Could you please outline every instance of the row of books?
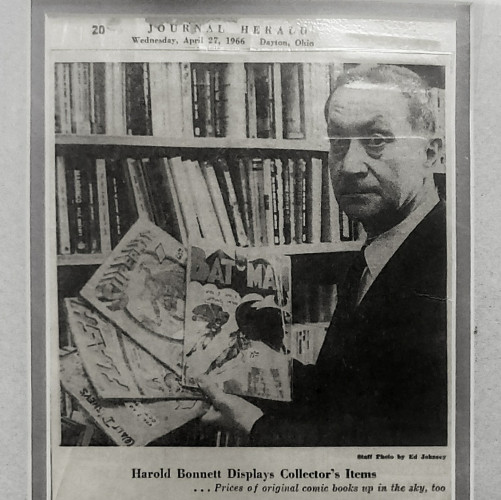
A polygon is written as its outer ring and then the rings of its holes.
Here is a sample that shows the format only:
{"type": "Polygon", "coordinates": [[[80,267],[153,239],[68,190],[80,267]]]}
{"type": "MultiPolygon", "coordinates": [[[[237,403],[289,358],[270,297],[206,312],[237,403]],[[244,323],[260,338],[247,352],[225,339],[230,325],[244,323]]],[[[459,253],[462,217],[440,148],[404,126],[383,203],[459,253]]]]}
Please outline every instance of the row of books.
{"type": "Polygon", "coordinates": [[[103,158],[60,156],[56,157],[58,253],[62,255],[77,253],[107,253],[116,246],[129,227],[140,217],[147,218],[186,245],[190,241],[205,239],[234,246],[306,245],[324,242],[352,241],[361,238],[359,226],[340,212],[335,198],[325,157],[302,153],[282,156],[277,153],[268,155],[254,156],[247,153],[238,155],[233,152],[195,160],[187,159],[180,156],[157,158],[103,158]]]}
{"type": "Polygon", "coordinates": [[[55,63],[55,133],[86,135],[90,134],[159,136],[164,137],[212,137],[305,139],[325,136],[323,108],[335,76],[332,65],[311,63],[111,63],[55,63]]]}

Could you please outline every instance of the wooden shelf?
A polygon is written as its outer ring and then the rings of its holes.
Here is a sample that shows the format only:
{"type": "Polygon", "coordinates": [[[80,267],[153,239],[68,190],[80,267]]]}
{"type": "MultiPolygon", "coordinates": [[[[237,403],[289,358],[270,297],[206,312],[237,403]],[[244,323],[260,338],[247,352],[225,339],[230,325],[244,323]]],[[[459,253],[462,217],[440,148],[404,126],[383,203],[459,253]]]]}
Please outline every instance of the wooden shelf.
{"type": "MultiPolygon", "coordinates": [[[[260,247],[252,247],[246,248],[251,254],[262,255],[264,250],[267,255],[303,255],[325,253],[348,252],[358,251],[362,245],[362,241],[352,241],[348,242],[328,243],[283,245],[260,247]]],[[[100,265],[108,255],[97,254],[83,254],[57,255],[57,262],[58,266],[93,265],[100,265]]]]}
{"type": "Polygon", "coordinates": [[[299,255],[324,253],[351,252],[360,250],[363,243],[362,241],[351,241],[347,242],[341,242],[333,243],[327,242],[323,243],[311,244],[307,243],[303,244],[295,244],[260,247],[250,247],[249,249],[251,254],[255,252],[258,255],[262,255],[264,249],[267,255],[299,255]]]}
{"type": "Polygon", "coordinates": [[[303,150],[325,152],[329,150],[328,141],[313,141],[302,139],[258,139],[223,137],[219,138],[209,137],[192,138],[176,137],[136,136],[126,136],[90,135],[86,136],[76,135],[66,135],[56,134],[56,145],[106,146],[124,146],[176,148],[204,148],[265,149],[303,150]]]}
{"type": "Polygon", "coordinates": [[[57,265],[60,266],[89,265],[100,265],[104,261],[107,256],[101,253],[97,253],[95,254],[81,254],[59,255],[57,257],[57,265]]]}

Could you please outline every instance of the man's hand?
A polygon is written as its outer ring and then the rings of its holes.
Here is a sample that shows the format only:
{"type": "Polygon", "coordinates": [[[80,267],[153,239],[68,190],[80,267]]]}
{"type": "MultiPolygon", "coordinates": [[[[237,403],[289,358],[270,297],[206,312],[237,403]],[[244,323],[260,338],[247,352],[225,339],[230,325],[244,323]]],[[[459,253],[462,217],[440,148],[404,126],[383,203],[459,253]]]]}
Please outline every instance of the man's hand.
{"type": "Polygon", "coordinates": [[[215,383],[206,378],[202,378],[197,381],[200,388],[208,397],[211,401],[212,405],[205,415],[201,419],[202,422],[219,426],[228,430],[237,431],[248,435],[254,424],[263,414],[262,410],[240,397],[224,393],[215,383]]]}

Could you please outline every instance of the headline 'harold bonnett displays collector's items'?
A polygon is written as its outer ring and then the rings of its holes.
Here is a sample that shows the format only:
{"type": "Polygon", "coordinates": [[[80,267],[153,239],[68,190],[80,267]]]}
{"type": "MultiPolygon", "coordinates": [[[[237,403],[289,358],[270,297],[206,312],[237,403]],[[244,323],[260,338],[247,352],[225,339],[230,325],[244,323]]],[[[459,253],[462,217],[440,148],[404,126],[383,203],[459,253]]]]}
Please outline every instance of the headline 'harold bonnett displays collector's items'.
{"type": "MultiPolygon", "coordinates": [[[[52,498],[191,498],[233,495],[258,498],[324,496],[339,498],[453,498],[454,428],[454,240],[454,30],[446,23],[412,23],[419,51],[410,37],[400,50],[385,48],[384,27],[366,20],[376,44],[369,49],[350,32],[350,21],[309,19],[95,19],[50,18],[47,27],[47,127],[48,239],[51,399],[52,498]],[[423,50],[423,36],[429,37],[431,50],[423,50]],[[84,482],[75,490],[74,477],[84,482]]],[[[390,25],[398,41],[410,29],[403,20],[390,25]]]]}

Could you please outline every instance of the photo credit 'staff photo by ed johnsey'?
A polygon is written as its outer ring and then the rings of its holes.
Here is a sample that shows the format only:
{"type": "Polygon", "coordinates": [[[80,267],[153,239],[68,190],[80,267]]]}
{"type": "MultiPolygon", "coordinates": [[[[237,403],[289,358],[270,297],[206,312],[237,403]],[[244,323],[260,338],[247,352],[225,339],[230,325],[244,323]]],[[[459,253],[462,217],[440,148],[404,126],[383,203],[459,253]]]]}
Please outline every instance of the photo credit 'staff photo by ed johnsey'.
{"type": "Polygon", "coordinates": [[[83,18],[48,17],[46,47],[47,128],[46,177],[50,201],[47,211],[50,397],[51,487],[53,499],[86,498],[161,498],[174,493],[180,498],[217,497],[224,493],[266,498],[293,492],[299,498],[330,495],[337,498],[454,498],[454,282],[455,214],[454,117],[454,29],[446,23],[362,22],[375,41],[371,48],[349,34],[352,21],[303,19],[161,20],[134,18],[83,18]],[[405,50],[384,52],[383,39],[390,34],[406,39],[405,50]],[[425,36],[434,53],[419,49],[425,36]]]}

